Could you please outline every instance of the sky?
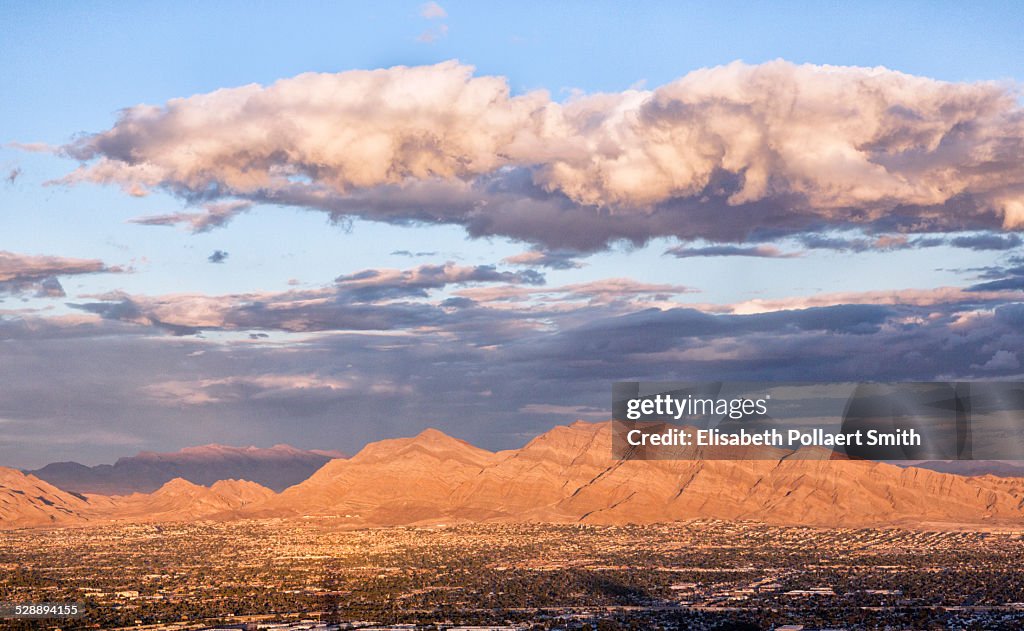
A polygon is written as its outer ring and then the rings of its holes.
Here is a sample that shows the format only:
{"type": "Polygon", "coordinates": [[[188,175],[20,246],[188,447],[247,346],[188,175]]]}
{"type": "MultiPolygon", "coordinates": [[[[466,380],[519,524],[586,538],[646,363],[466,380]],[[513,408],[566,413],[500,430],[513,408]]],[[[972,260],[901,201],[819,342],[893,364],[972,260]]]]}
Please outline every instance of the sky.
{"type": "Polygon", "coordinates": [[[143,450],[167,451],[204,443],[358,450],[366,442],[436,427],[489,449],[516,447],[555,424],[607,418],[613,380],[899,380],[1020,378],[1024,335],[1024,112],[1021,108],[1024,13],[1016,3],[681,3],[443,3],[0,3],[0,384],[0,465],[31,468],[62,459],[98,464],[143,450]]]}

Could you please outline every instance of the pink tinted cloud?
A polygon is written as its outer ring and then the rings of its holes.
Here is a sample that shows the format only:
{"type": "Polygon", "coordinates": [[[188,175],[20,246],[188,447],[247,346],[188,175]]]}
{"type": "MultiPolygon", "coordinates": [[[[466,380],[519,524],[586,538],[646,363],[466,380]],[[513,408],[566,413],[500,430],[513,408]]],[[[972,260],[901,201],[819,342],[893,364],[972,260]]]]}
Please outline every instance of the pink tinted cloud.
{"type": "Polygon", "coordinates": [[[1024,114],[1011,87],[995,83],[950,83],[879,68],[802,65],[777,60],[755,66],[741,63],[697,70],[656,89],[578,96],[560,104],[541,91],[513,95],[505,78],[475,75],[472,67],[456,63],[327,74],[307,73],[266,86],[250,85],[126,109],[111,129],[81,138],[60,150],[85,164],[62,180],[119,184],[134,195],[161,187],[191,199],[211,196],[300,205],[385,221],[417,219],[468,225],[475,234],[504,234],[543,244],[553,240],[552,226],[570,205],[581,232],[589,221],[601,226],[597,240],[675,235],[710,236],[768,228],[798,231],[814,225],[887,227],[892,221],[919,233],[960,227],[1018,229],[1024,227],[1024,114]],[[419,203],[397,206],[399,191],[418,184],[419,203]],[[430,195],[446,196],[446,203],[432,206],[430,195]]]}

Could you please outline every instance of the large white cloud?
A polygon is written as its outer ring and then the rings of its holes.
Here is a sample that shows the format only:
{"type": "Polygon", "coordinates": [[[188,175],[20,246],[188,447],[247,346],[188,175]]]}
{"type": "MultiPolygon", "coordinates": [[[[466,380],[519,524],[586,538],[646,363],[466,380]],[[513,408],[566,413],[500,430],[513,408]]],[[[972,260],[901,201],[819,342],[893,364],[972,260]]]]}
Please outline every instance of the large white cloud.
{"type": "Polygon", "coordinates": [[[250,85],[125,110],[111,129],[81,138],[61,149],[84,164],[62,181],[117,183],[136,195],[165,188],[191,201],[235,199],[315,207],[335,214],[388,221],[415,220],[463,224],[474,234],[501,234],[553,247],[597,248],[618,237],[640,242],[654,236],[739,240],[756,234],[791,233],[833,226],[920,232],[967,229],[1024,229],[1024,115],[1013,86],[996,83],[948,83],[879,68],[816,66],[777,61],[759,65],[734,64],[695,71],[654,90],[580,96],[560,104],[541,91],[512,95],[504,77],[474,76],[472,67],[451,61],[433,66],[301,75],[266,86],[250,85]]]}

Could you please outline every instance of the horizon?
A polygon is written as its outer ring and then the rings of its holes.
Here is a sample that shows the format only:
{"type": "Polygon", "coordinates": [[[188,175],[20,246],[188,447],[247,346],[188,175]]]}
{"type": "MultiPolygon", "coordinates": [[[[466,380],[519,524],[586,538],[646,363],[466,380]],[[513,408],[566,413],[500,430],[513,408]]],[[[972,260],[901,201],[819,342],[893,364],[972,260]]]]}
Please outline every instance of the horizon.
{"type": "MultiPolygon", "coordinates": [[[[351,453],[334,449],[312,448],[304,448],[285,443],[278,443],[270,446],[212,443],[188,445],[172,451],[160,451],[144,450],[119,456],[112,462],[89,463],[77,461],[67,461],[49,462],[39,467],[17,467],[20,471],[32,472],[51,464],[80,464],[91,467],[115,464],[117,460],[132,458],[147,454],[164,455],[181,454],[188,451],[209,448],[216,449],[220,448],[245,451],[251,450],[272,451],[278,448],[325,456],[332,454],[340,454],[329,457],[333,459],[350,459],[369,445],[386,441],[418,438],[425,433],[438,432],[446,437],[465,443],[493,454],[503,450],[492,450],[475,444],[469,441],[434,427],[427,427],[414,434],[389,436],[367,442],[351,453]]],[[[569,427],[579,424],[590,426],[613,422],[612,420],[598,421],[586,421],[578,419],[568,423],[558,423],[528,439],[521,446],[509,448],[514,450],[522,448],[535,438],[559,427],[569,427]]]]}
{"type": "MultiPolygon", "coordinates": [[[[81,464],[89,467],[112,466],[118,461],[150,454],[161,456],[183,454],[190,451],[205,449],[224,449],[242,451],[259,451],[292,450],[307,454],[313,454],[335,459],[347,460],[352,458],[369,446],[383,442],[402,440],[415,440],[428,433],[438,433],[445,437],[493,454],[507,450],[514,451],[522,449],[537,438],[546,435],[559,428],[571,428],[577,426],[593,427],[597,425],[614,424],[616,420],[591,421],[577,419],[570,422],[557,423],[527,439],[519,446],[505,449],[493,450],[433,427],[427,427],[414,434],[384,437],[364,444],[352,452],[342,452],[336,449],[303,448],[281,442],[270,446],[246,445],[231,445],[216,443],[189,445],[173,451],[159,452],[145,450],[119,456],[114,462],[94,463],[86,463],[75,461],[50,462],[38,468],[17,468],[25,473],[33,473],[49,465],[62,464],[81,464]]],[[[897,460],[885,459],[872,461],[902,467],[926,464],[950,464],[963,463],[964,469],[970,469],[973,463],[980,465],[1009,465],[1014,468],[1024,468],[1024,461],[1009,459],[952,459],[930,458],[914,460],[897,460]]],[[[820,450],[818,446],[810,445],[795,448],[811,451],[820,450]]],[[[957,475],[984,475],[972,473],[959,473],[955,471],[945,471],[957,475]]]]}

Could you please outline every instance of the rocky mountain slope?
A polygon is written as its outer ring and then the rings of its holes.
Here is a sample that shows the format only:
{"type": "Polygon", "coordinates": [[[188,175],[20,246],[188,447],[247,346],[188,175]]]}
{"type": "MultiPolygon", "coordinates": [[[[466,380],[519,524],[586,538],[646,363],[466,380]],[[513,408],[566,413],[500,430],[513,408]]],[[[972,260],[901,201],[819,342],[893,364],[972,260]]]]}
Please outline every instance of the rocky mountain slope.
{"type": "Polygon", "coordinates": [[[80,525],[89,522],[94,515],[112,510],[112,502],[108,497],[92,497],[66,492],[34,476],[25,474],[15,469],[0,467],[0,528],[11,528],[47,526],[80,525]]]}
{"type": "Polygon", "coordinates": [[[177,478],[152,493],[110,498],[66,493],[31,476],[6,470],[23,492],[1,489],[0,526],[95,523],[108,520],[149,521],[205,519],[329,517],[341,526],[354,527],[486,521],[524,521],[605,524],[647,523],[706,518],[824,526],[889,526],[1024,525],[1024,479],[960,476],[875,462],[813,459],[805,452],[779,452],[768,459],[736,460],[701,459],[617,461],[611,457],[612,424],[577,423],[552,429],[515,450],[492,453],[431,429],[415,437],[373,442],[351,458],[330,460],[306,480],[278,493],[251,482],[218,482],[207,488],[177,478]]]}
{"type": "Polygon", "coordinates": [[[374,443],[349,460],[331,462],[309,479],[264,503],[245,508],[243,515],[333,515],[359,526],[482,520],[572,522],[619,524],[710,518],[754,520],[781,524],[856,525],[1011,522],[1024,524],[1024,480],[964,477],[873,462],[807,459],[781,452],[775,460],[612,460],[610,424],[578,423],[546,432],[518,450],[490,453],[430,430],[414,438],[374,443]]]}

